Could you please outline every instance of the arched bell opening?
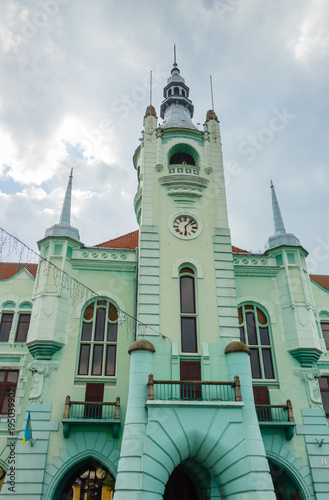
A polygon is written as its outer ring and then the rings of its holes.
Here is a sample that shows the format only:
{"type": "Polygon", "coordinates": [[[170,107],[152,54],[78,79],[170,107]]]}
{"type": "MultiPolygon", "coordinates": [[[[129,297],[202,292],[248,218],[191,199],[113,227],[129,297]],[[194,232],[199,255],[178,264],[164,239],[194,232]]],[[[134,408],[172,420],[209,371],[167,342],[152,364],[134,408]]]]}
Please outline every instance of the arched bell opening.
{"type": "Polygon", "coordinates": [[[106,467],[98,461],[91,459],[76,464],[72,469],[70,469],[60,483],[54,497],[59,500],[112,500],[115,482],[113,477],[106,467]]]}
{"type": "Polygon", "coordinates": [[[198,153],[193,147],[188,144],[184,143],[179,143],[172,147],[168,152],[168,165],[179,165],[184,164],[192,166],[199,166],[200,158],[198,153]]]}
{"type": "Polygon", "coordinates": [[[268,459],[270,470],[271,475],[277,500],[305,500],[309,497],[304,494],[303,490],[296,479],[290,473],[277,462],[273,461],[272,459],[268,459]]]}

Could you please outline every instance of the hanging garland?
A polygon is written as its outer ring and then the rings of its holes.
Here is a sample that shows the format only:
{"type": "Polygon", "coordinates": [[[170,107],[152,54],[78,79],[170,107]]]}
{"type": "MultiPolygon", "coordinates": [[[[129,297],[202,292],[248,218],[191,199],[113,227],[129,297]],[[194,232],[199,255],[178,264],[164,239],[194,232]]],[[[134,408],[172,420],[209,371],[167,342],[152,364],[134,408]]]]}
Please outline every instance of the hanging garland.
{"type": "MultiPolygon", "coordinates": [[[[35,289],[37,294],[39,288],[45,284],[50,291],[49,284],[54,285],[52,291],[59,295],[66,291],[74,305],[77,301],[85,303],[93,297],[108,301],[106,297],[101,296],[96,292],[76,279],[68,273],[60,268],[50,261],[33,250],[20,240],[0,227],[0,262],[10,265],[17,266],[17,272],[25,268],[29,271],[30,266],[36,265],[36,276],[35,289]],[[48,280],[40,280],[41,275],[48,280]],[[13,256],[18,259],[13,261],[13,256]]],[[[146,335],[147,329],[164,338],[170,339],[158,332],[152,327],[140,321],[131,315],[117,307],[119,315],[119,324],[126,323],[127,331],[134,331],[138,325],[138,335],[142,337],[146,335]]]]}

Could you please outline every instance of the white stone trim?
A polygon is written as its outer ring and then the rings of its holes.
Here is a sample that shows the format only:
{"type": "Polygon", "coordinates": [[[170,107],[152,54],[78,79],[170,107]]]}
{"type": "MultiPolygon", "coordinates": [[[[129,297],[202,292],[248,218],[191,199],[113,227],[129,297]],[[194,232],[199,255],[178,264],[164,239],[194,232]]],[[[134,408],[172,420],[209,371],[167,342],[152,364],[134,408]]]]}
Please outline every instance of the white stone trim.
{"type": "Polygon", "coordinates": [[[179,267],[183,264],[191,264],[195,267],[196,271],[196,277],[199,278],[204,278],[204,274],[202,266],[198,260],[191,257],[186,256],[179,259],[174,262],[172,269],[172,277],[174,278],[178,278],[179,274],[179,267]]]}

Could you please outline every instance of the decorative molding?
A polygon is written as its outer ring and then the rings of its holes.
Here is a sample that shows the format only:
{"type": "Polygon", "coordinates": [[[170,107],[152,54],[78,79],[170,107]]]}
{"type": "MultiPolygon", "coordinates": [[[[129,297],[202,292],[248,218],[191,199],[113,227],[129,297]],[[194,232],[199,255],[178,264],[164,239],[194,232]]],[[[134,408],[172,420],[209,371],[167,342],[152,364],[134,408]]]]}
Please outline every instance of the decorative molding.
{"type": "Polygon", "coordinates": [[[203,268],[199,261],[191,257],[186,256],[179,259],[174,262],[172,269],[172,277],[174,278],[178,278],[179,274],[179,267],[183,264],[191,264],[195,267],[196,271],[196,274],[197,278],[204,278],[204,275],[203,268]]]}
{"type": "Polygon", "coordinates": [[[210,175],[211,174],[213,170],[212,167],[206,167],[205,170],[206,174],[210,175]]]}
{"type": "Polygon", "coordinates": [[[200,169],[198,166],[192,165],[178,164],[180,165],[170,165],[168,166],[168,170],[169,174],[176,174],[174,175],[181,174],[190,174],[197,175],[197,177],[200,173],[200,169]]]}
{"type": "Polygon", "coordinates": [[[299,362],[301,366],[306,367],[310,367],[316,363],[320,357],[322,353],[323,352],[318,349],[314,348],[295,348],[297,349],[293,349],[289,350],[289,353],[299,362]]]}
{"type": "Polygon", "coordinates": [[[177,173],[160,177],[159,180],[160,184],[166,187],[168,191],[168,195],[172,196],[176,195],[180,196],[197,197],[202,197],[202,190],[206,188],[209,184],[209,180],[192,174],[177,173]]]}
{"type": "Polygon", "coordinates": [[[278,275],[279,269],[274,268],[270,267],[262,267],[264,268],[247,266],[245,267],[236,267],[234,264],[234,272],[235,276],[248,276],[269,277],[274,277],[278,275]]]}
{"type": "Polygon", "coordinates": [[[162,171],[163,169],[163,165],[161,164],[156,164],[155,168],[157,171],[158,172],[162,171]]]}
{"type": "Polygon", "coordinates": [[[295,368],[293,371],[294,375],[300,378],[305,387],[308,403],[310,408],[318,408],[323,409],[320,390],[317,378],[321,377],[321,371],[317,368],[305,369],[299,368],[295,368]]]}
{"type": "Polygon", "coordinates": [[[50,361],[46,362],[47,361],[37,360],[39,361],[34,361],[27,366],[27,369],[32,372],[32,384],[30,389],[29,404],[40,404],[44,403],[47,394],[48,382],[49,377],[53,371],[58,370],[59,362],[50,361]]]}
{"type": "Polygon", "coordinates": [[[52,340],[43,340],[35,340],[26,344],[30,352],[35,359],[39,359],[50,360],[54,354],[64,346],[63,342],[59,342],[52,340]]]}

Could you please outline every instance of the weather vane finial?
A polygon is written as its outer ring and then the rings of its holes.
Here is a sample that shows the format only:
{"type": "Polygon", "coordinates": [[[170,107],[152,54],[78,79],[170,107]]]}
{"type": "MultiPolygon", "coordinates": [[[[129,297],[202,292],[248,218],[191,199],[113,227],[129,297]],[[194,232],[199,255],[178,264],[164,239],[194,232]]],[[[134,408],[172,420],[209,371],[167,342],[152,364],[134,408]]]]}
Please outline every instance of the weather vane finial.
{"type": "Polygon", "coordinates": [[[176,54],[176,44],[174,44],[174,66],[177,67],[176,54]]]}

